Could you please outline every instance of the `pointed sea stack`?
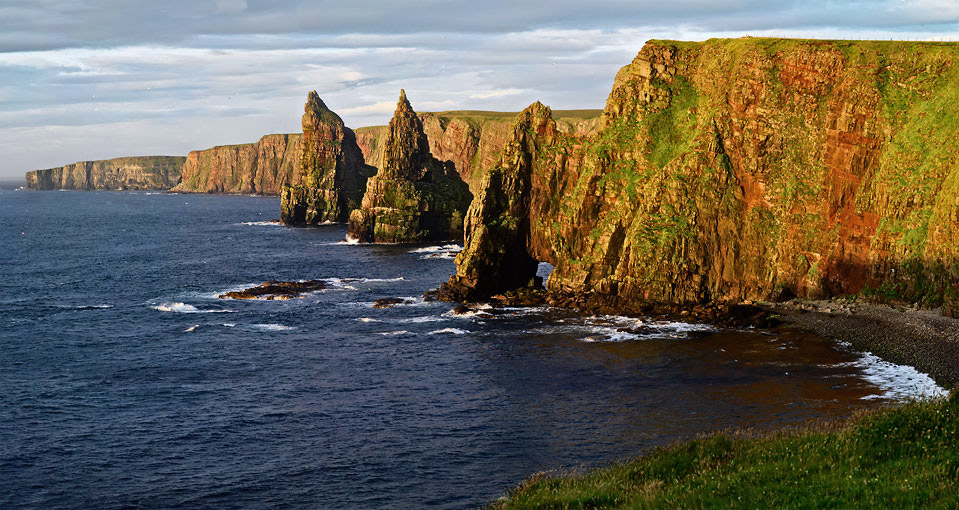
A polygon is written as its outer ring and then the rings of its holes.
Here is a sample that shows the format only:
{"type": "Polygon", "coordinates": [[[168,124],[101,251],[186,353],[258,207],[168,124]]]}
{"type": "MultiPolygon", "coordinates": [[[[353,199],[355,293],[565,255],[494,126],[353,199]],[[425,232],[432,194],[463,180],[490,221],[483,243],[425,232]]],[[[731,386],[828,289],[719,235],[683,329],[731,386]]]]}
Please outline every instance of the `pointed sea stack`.
{"type": "Polygon", "coordinates": [[[356,142],[355,134],[345,125],[339,116],[327,108],[314,90],[309,93],[302,119],[303,135],[301,145],[300,172],[302,185],[284,186],[281,195],[281,220],[287,224],[312,225],[330,222],[345,222],[352,208],[358,207],[361,202],[367,179],[375,172],[375,168],[365,165],[362,153],[356,142]]]}
{"type": "Polygon", "coordinates": [[[532,187],[533,157],[541,147],[552,143],[556,136],[556,126],[549,108],[537,101],[519,114],[513,123],[510,141],[505,145],[498,164],[487,173],[476,198],[471,204],[466,217],[464,250],[456,257],[457,271],[441,288],[440,298],[449,301],[474,301],[487,299],[494,294],[525,288],[541,288],[543,282],[536,276],[538,261],[529,254],[528,245],[531,232],[530,211],[532,187]]]}
{"type": "Polygon", "coordinates": [[[422,123],[407,100],[405,92],[401,90],[397,108],[390,123],[381,168],[377,174],[368,180],[361,208],[350,213],[348,236],[361,242],[380,242],[385,243],[460,240],[463,234],[463,218],[472,198],[467,185],[458,175],[452,162],[438,160],[432,156],[422,123]]]}

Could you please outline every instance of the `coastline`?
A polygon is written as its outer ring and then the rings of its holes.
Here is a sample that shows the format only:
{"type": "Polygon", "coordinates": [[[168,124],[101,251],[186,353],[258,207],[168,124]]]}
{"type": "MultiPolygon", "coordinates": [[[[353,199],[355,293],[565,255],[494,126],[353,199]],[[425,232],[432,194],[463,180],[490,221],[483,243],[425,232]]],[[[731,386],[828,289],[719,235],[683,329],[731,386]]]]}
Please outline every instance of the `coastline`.
{"type": "Polygon", "coordinates": [[[889,362],[911,366],[927,374],[943,387],[949,389],[959,386],[959,320],[943,316],[936,309],[924,309],[836,299],[832,300],[817,300],[796,299],[781,303],[763,303],[758,305],[773,314],[788,327],[794,327],[850,344],[857,350],[870,352],[889,362]]]}

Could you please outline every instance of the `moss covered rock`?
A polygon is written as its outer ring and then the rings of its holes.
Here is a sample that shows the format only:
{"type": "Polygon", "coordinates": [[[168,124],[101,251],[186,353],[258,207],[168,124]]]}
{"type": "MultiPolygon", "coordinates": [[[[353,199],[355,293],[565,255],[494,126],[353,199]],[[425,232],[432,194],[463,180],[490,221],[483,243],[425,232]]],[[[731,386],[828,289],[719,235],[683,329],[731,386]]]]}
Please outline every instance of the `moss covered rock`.
{"type": "MultiPolygon", "coordinates": [[[[523,247],[527,256],[556,265],[547,286],[552,295],[570,295],[582,298],[574,301],[614,304],[626,310],[650,303],[695,303],[772,298],[782,294],[816,298],[863,292],[887,300],[918,302],[933,307],[943,302],[947,289],[959,280],[959,44],[719,38],[700,43],[649,41],[633,61],[619,72],[607,102],[599,133],[588,136],[557,132],[550,143],[526,144],[519,159],[529,158],[529,193],[503,179],[487,180],[481,197],[520,192],[509,200],[529,203],[529,234],[523,247]]],[[[467,281],[472,288],[487,288],[497,272],[482,269],[504,263],[518,249],[512,229],[492,230],[488,223],[500,213],[472,222],[467,237],[487,238],[482,243],[468,243],[450,285],[467,281]],[[504,262],[491,262],[489,255],[501,251],[504,262]]]]}
{"type": "Polygon", "coordinates": [[[450,240],[462,240],[464,215],[472,197],[466,184],[458,175],[452,162],[438,160],[432,155],[422,124],[402,90],[396,110],[391,121],[383,151],[383,157],[379,172],[368,180],[361,207],[351,212],[348,233],[350,238],[363,242],[383,242],[387,243],[450,240]]]}
{"type": "Polygon", "coordinates": [[[288,224],[316,224],[346,221],[350,210],[360,205],[367,179],[375,172],[375,168],[366,165],[353,132],[345,126],[339,116],[327,108],[314,90],[309,93],[302,119],[303,134],[300,143],[300,185],[284,186],[281,195],[281,220],[288,224]]]}

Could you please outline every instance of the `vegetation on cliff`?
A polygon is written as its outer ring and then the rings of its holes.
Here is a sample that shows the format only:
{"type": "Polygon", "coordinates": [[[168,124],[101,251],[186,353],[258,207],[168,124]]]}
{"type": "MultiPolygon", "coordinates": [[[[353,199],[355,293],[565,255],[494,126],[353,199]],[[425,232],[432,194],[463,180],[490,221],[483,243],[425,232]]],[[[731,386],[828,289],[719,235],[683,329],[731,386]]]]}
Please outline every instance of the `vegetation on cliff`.
{"type": "Polygon", "coordinates": [[[359,206],[367,180],[376,170],[365,164],[354,134],[335,113],[328,109],[316,92],[312,91],[308,95],[302,119],[303,134],[300,143],[300,184],[283,187],[281,195],[281,221],[288,224],[315,224],[346,221],[350,210],[359,206]]]}
{"type": "Polygon", "coordinates": [[[866,413],[844,424],[823,424],[800,430],[778,432],[757,438],[735,433],[720,433],[662,449],[644,457],[583,475],[560,476],[545,474],[534,475],[492,506],[497,509],[678,508],[953,508],[959,504],[959,460],[954,453],[959,449],[959,392],[954,391],[948,400],[920,402],[866,413]]]}
{"type": "MultiPolygon", "coordinates": [[[[535,148],[529,198],[530,233],[523,247],[532,258],[556,265],[547,286],[553,295],[574,296],[575,304],[606,303],[627,311],[638,303],[659,302],[688,304],[791,296],[818,297],[857,293],[936,306],[955,298],[959,247],[959,131],[954,113],[959,105],[959,45],[931,43],[811,41],[746,38],[689,43],[649,41],[633,61],[618,73],[604,112],[602,129],[592,137],[558,133],[553,141],[535,148]]],[[[492,215],[473,225],[497,221],[492,215]]],[[[458,267],[458,276],[472,269],[458,267]]],[[[468,252],[460,260],[475,260],[468,252]]]]}
{"type": "Polygon", "coordinates": [[[61,167],[26,172],[25,177],[28,189],[43,190],[70,189],[75,190],[166,190],[174,186],[179,182],[180,170],[186,158],[174,156],[142,156],[117,158],[108,160],[84,161],[61,167]]]}
{"type": "Polygon", "coordinates": [[[452,162],[438,160],[432,155],[421,121],[406,98],[405,91],[401,91],[396,110],[390,122],[382,163],[377,174],[368,180],[361,207],[351,212],[349,220],[348,236],[362,242],[411,242],[461,239],[463,234],[463,217],[472,197],[467,186],[458,175],[452,162]]]}

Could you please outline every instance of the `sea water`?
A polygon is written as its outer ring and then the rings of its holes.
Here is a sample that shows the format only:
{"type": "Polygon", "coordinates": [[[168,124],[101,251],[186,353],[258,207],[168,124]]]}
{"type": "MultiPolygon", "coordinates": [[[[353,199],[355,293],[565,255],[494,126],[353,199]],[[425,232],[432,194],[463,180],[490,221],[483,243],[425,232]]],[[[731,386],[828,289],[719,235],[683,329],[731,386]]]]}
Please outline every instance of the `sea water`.
{"type": "Polygon", "coordinates": [[[644,318],[588,315],[547,308],[488,309],[455,316],[451,304],[423,300],[422,292],[435,288],[452,274],[458,244],[377,246],[346,243],[344,225],[293,229],[270,222],[280,211],[277,198],[113,192],[33,192],[0,190],[0,508],[465,508],[482,506],[535,471],[591,468],[640,454],[682,438],[730,427],[776,428],[819,418],[842,418],[858,409],[943,391],[924,375],[812,335],[724,329],[644,318]],[[326,280],[327,289],[286,301],[220,299],[218,295],[271,280],[326,280]],[[406,303],[390,308],[372,308],[375,299],[401,297],[406,303]]]}

